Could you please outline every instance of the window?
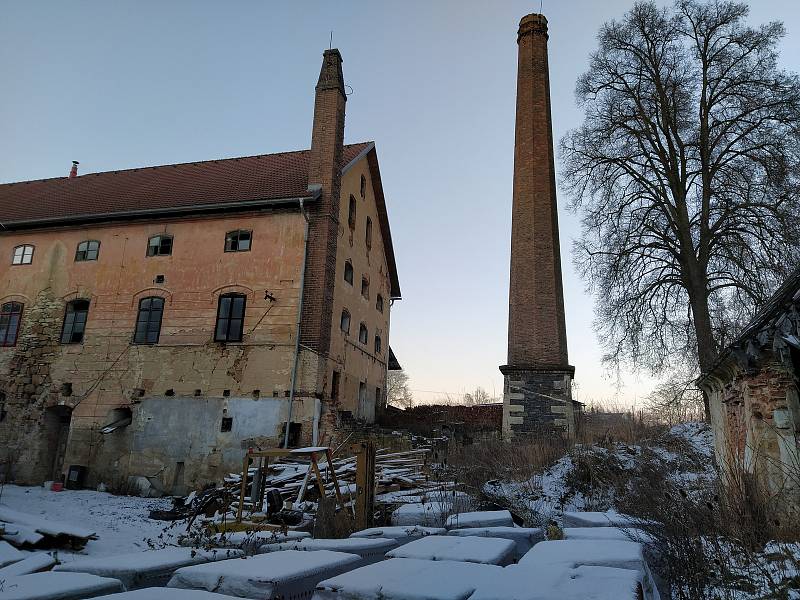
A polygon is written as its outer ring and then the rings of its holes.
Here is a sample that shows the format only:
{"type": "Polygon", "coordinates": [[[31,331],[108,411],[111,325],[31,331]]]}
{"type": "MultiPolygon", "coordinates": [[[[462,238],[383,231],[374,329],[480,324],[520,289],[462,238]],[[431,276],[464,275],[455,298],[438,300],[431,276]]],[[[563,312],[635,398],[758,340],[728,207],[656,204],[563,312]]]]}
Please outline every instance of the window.
{"type": "Polygon", "coordinates": [[[0,309],[0,346],[8,347],[16,344],[23,308],[22,303],[13,302],[3,303],[0,309]]]}
{"type": "Polygon", "coordinates": [[[75,262],[86,261],[93,261],[98,259],[99,253],[100,242],[95,240],[87,240],[78,244],[75,256],[75,262]]]}
{"type": "Polygon", "coordinates": [[[154,344],[158,343],[162,319],[164,304],[163,298],[157,297],[151,297],[140,300],[134,336],[134,344],[154,344]]]}
{"type": "Polygon", "coordinates": [[[173,240],[172,236],[166,235],[157,235],[149,238],[147,252],[147,257],[158,256],[168,256],[172,254],[173,240]]]}
{"type": "Polygon", "coordinates": [[[353,285],[353,281],[354,275],[352,263],[349,260],[345,262],[344,271],[344,277],[345,281],[351,285],[353,285]]]}
{"type": "Polygon", "coordinates": [[[372,221],[368,216],[366,222],[365,241],[367,249],[371,249],[372,245],[372,221]]]}
{"type": "Polygon", "coordinates": [[[361,295],[365,298],[369,299],[369,281],[367,277],[363,275],[361,285],[361,295]]]}
{"type": "Polygon", "coordinates": [[[353,195],[350,195],[349,202],[349,206],[348,221],[350,229],[355,229],[356,223],[356,201],[353,195]]]}
{"type": "Polygon", "coordinates": [[[361,323],[359,327],[359,342],[366,345],[368,341],[368,330],[365,324],[361,323]]]}
{"type": "Polygon", "coordinates": [[[384,302],[383,298],[381,294],[378,294],[376,300],[376,308],[379,312],[383,313],[384,307],[384,302]]]}
{"type": "Polygon", "coordinates": [[[225,244],[225,252],[244,252],[250,250],[251,244],[252,232],[248,230],[237,230],[226,233],[225,244]]]}
{"type": "Polygon", "coordinates": [[[235,294],[228,294],[220,296],[219,301],[215,334],[215,341],[228,342],[238,342],[242,341],[243,333],[243,327],[246,304],[246,296],[235,294]]]}
{"type": "Polygon", "coordinates": [[[66,344],[81,343],[84,338],[85,328],[88,316],[89,304],[89,300],[79,299],[68,303],[66,309],[61,338],[61,343],[66,344]]]}
{"type": "Polygon", "coordinates": [[[232,431],[232,427],[233,419],[232,417],[222,417],[220,432],[228,432],[232,431]]]}
{"type": "Polygon", "coordinates": [[[332,379],[331,384],[331,399],[335,400],[339,398],[340,378],[342,374],[338,371],[333,371],[332,379]]]}
{"type": "Polygon", "coordinates": [[[380,354],[382,350],[382,341],[380,336],[376,335],[375,337],[374,344],[374,348],[375,354],[380,354]]]}
{"type": "Polygon", "coordinates": [[[375,392],[375,399],[376,405],[380,406],[382,397],[381,394],[381,389],[380,387],[376,387],[375,392]]]}
{"type": "Polygon", "coordinates": [[[14,265],[31,264],[34,251],[34,245],[21,245],[14,248],[12,260],[12,264],[14,265]]]}
{"type": "Polygon", "coordinates": [[[366,178],[362,173],[360,180],[360,194],[362,198],[365,198],[366,192],[366,178]]]}
{"type": "Polygon", "coordinates": [[[341,314],[340,324],[340,328],[344,333],[349,333],[350,327],[350,323],[351,319],[350,314],[345,308],[341,314]]]}

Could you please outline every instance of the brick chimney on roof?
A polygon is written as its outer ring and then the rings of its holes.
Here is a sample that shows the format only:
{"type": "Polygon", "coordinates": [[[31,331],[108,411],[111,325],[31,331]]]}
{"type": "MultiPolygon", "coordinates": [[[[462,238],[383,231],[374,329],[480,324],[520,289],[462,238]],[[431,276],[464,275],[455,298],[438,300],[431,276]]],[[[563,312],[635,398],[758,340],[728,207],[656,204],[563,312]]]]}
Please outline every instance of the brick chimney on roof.
{"type": "Polygon", "coordinates": [[[72,163],[71,169],[69,175],[69,179],[77,177],[78,173],[78,168],[79,162],[73,160],[72,163]]]}
{"type": "Polygon", "coordinates": [[[570,387],[574,369],[568,362],[560,253],[552,129],[547,42],[548,38],[547,18],[540,14],[530,14],[521,19],[518,31],[518,69],[512,219],[508,342],[508,364],[501,367],[505,380],[504,409],[504,432],[509,435],[511,431],[531,432],[551,425],[563,428],[574,435],[574,420],[570,387]]]}

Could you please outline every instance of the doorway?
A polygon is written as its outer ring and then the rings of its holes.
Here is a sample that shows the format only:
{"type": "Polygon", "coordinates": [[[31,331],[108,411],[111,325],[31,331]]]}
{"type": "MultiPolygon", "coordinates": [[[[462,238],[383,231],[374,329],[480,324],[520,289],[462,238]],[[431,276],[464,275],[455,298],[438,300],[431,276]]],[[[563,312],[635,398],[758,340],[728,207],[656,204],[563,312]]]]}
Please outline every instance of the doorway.
{"type": "Polygon", "coordinates": [[[45,471],[45,477],[57,481],[62,479],[66,450],[70,427],[72,410],[65,406],[54,406],[46,409],[44,413],[43,429],[46,451],[42,467],[45,471]]]}

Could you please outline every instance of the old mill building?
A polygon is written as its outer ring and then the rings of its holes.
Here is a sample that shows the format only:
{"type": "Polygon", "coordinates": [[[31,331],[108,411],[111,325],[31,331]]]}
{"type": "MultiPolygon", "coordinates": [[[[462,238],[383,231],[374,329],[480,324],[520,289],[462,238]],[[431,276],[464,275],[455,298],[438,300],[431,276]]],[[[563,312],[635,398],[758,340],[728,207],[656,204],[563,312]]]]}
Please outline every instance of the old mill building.
{"type": "Polygon", "coordinates": [[[0,467],[19,482],[35,482],[62,477],[70,466],[81,466],[89,484],[157,475],[169,490],[214,480],[241,464],[244,448],[289,445],[341,442],[340,422],[373,421],[385,401],[391,303],[401,297],[375,143],[343,144],[346,99],[340,51],[326,50],[316,91],[310,150],[79,175],[75,166],[68,177],[0,185],[0,467]]]}

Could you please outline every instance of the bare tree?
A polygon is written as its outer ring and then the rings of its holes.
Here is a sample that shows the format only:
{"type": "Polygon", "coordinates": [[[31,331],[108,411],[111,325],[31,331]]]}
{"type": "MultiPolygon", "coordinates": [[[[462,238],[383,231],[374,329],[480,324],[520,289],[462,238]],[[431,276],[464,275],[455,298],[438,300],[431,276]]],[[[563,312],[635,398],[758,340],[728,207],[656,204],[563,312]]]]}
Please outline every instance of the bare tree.
{"type": "Polygon", "coordinates": [[[748,6],[737,2],[678,0],[672,8],[661,8],[650,2],[637,2],[621,21],[606,22],[598,34],[599,47],[590,59],[590,69],[577,81],[576,96],[584,111],[584,122],[562,138],[563,182],[571,195],[571,208],[583,211],[583,233],[576,245],[575,262],[597,298],[597,330],[607,347],[606,360],[612,363],[626,362],[659,375],[676,361],[695,369],[707,369],[740,319],[753,311],[798,260],[798,165],[800,161],[800,84],[796,75],[779,69],[777,46],[785,31],[780,22],[753,27],[745,24],[748,6]]]}
{"type": "Polygon", "coordinates": [[[402,370],[389,370],[387,376],[387,397],[388,403],[404,409],[411,408],[414,404],[413,396],[408,386],[409,376],[402,370]]]}
{"type": "Polygon", "coordinates": [[[489,403],[491,399],[490,396],[486,390],[479,386],[472,392],[464,393],[462,404],[470,406],[489,403]]]}

